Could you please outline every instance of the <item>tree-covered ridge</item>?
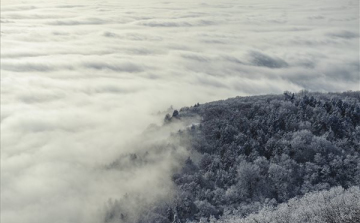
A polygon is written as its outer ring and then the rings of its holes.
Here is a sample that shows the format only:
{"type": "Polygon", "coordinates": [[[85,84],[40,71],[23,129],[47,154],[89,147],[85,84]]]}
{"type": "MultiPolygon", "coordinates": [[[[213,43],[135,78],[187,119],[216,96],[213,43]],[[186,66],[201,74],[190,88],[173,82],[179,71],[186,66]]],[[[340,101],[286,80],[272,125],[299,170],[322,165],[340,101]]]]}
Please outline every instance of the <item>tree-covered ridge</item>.
{"type": "MultiPolygon", "coordinates": [[[[240,97],[182,108],[166,115],[163,127],[150,128],[155,131],[185,122],[188,127],[180,129],[172,135],[171,143],[150,147],[154,151],[168,149],[176,152],[177,145],[186,146],[190,156],[184,161],[182,166],[172,177],[176,192],[175,199],[151,204],[152,208],[145,210],[134,218],[127,217],[126,211],[118,213],[126,204],[120,202],[116,204],[119,208],[113,209],[107,222],[169,223],[202,222],[232,222],[235,218],[242,222],[257,222],[245,217],[261,211],[257,217],[265,216],[271,218],[288,212],[277,211],[276,207],[280,208],[292,199],[298,199],[313,192],[315,197],[327,192],[314,193],[325,190],[337,190],[341,187],[347,189],[356,186],[344,194],[354,193],[358,197],[360,181],[360,92],[330,93],[316,93],[302,92],[295,94],[286,91],[283,95],[272,95],[245,97],[240,97]]],[[[148,162],[147,154],[130,155],[131,162],[148,162]]],[[[354,219],[359,219],[360,213],[351,200],[351,207],[355,209],[354,219]]],[[[292,208],[302,207],[302,201],[296,204],[292,208]]],[[[271,222],[293,222],[272,220],[271,222]]],[[[356,223],[350,219],[348,223],[356,223]]]]}
{"type": "Polygon", "coordinates": [[[285,202],[291,198],[311,192],[330,188],[336,186],[347,188],[354,185],[360,185],[360,92],[348,92],[340,94],[326,94],[302,92],[295,95],[287,92],[282,95],[274,95],[251,97],[240,97],[181,109],[178,115],[180,119],[194,113],[202,117],[201,124],[193,126],[187,131],[191,137],[191,149],[201,154],[201,159],[188,158],[182,171],[173,178],[180,191],[176,209],[178,215],[182,222],[188,220],[195,221],[212,216],[216,218],[226,213],[236,212],[245,215],[256,211],[262,206],[269,203],[273,204],[285,202]]]}

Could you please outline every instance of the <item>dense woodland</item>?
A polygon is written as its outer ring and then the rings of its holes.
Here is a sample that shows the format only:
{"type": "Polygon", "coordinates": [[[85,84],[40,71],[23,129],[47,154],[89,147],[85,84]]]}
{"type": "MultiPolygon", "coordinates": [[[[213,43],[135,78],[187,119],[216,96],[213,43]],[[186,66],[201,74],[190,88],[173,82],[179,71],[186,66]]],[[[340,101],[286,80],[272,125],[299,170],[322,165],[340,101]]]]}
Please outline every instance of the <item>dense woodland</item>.
{"type": "MultiPolygon", "coordinates": [[[[189,149],[191,155],[185,160],[182,168],[174,174],[172,179],[178,190],[173,201],[169,203],[158,203],[138,217],[135,222],[182,223],[189,222],[247,223],[284,222],[344,222],[351,223],[360,222],[360,155],[360,92],[330,93],[311,93],[304,91],[294,94],[286,91],[283,95],[272,95],[245,97],[240,97],[182,108],[165,117],[164,126],[193,117],[200,117],[198,122],[171,135],[189,149]]],[[[134,222],[131,218],[126,218],[126,213],[122,213],[119,222],[134,222]]],[[[106,222],[113,222],[114,218],[109,218],[106,222]]]]}

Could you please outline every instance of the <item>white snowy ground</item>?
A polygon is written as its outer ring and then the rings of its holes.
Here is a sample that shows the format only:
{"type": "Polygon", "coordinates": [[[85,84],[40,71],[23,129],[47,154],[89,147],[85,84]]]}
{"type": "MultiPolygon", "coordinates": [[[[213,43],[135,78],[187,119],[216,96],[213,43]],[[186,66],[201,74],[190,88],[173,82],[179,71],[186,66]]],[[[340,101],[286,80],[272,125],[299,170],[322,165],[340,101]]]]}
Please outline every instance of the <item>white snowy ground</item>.
{"type": "Polygon", "coordinates": [[[102,208],[110,198],[114,199],[121,198],[125,193],[152,194],[152,199],[171,195],[170,167],[177,164],[167,153],[157,162],[141,168],[130,167],[124,172],[109,171],[102,167],[121,155],[134,149],[126,143],[136,137],[150,123],[159,123],[159,117],[150,114],[171,106],[177,107],[241,95],[280,93],[285,90],[296,91],[303,89],[322,91],[359,90],[359,2],[355,0],[306,0],[302,1],[288,0],[273,1],[263,0],[193,0],[189,1],[155,0],[112,1],[100,0],[1,0],[1,219],[1,223],[98,222],[102,208]]]}

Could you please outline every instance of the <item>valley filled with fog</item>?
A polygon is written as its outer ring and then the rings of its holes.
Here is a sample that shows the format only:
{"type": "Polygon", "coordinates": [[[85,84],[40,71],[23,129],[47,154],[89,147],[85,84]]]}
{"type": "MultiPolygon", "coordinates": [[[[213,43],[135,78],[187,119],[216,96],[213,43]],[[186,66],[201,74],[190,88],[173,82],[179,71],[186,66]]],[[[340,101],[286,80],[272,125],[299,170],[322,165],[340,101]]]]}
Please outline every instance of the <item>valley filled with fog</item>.
{"type": "Polygon", "coordinates": [[[175,109],[232,97],[266,94],[281,94],[285,91],[297,92],[304,90],[326,92],[359,91],[359,2],[354,0],[339,1],[331,0],[310,1],[220,0],[199,1],[149,0],[119,1],[111,0],[48,0],[1,0],[1,223],[101,222],[118,201],[126,200],[131,213],[136,216],[157,202],[170,203],[178,193],[172,175],[180,169],[189,156],[198,158],[199,154],[189,151],[187,141],[172,138],[172,133],[197,125],[203,117],[195,112],[179,122],[163,126],[164,116],[175,109]],[[141,165],[131,161],[145,156],[141,165]]]}

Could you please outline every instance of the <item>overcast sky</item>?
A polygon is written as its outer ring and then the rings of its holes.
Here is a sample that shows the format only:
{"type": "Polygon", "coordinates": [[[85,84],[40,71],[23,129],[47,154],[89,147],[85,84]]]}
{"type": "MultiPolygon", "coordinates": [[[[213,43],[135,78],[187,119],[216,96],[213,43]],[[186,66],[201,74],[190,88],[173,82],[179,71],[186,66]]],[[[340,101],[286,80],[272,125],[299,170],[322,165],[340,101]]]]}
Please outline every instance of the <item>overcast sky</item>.
{"type": "MultiPolygon", "coordinates": [[[[103,167],[135,149],[140,150],[139,135],[151,123],[160,124],[162,118],[153,114],[165,110],[172,104],[175,108],[241,95],[280,93],[286,90],[338,91],[359,90],[359,2],[355,0],[305,0],[301,1],[283,0],[274,1],[264,0],[193,0],[189,1],[157,0],[108,1],[104,0],[1,0],[1,210],[1,223],[90,222],[98,217],[109,199],[121,199],[124,194],[132,193],[145,195],[155,191],[149,200],[162,199],[172,194],[171,174],[170,167],[176,166],[177,158],[165,152],[156,161],[142,168],[129,166],[125,171],[115,171],[103,167]]],[[[185,151],[178,151],[178,156],[185,157],[185,151]]]]}

